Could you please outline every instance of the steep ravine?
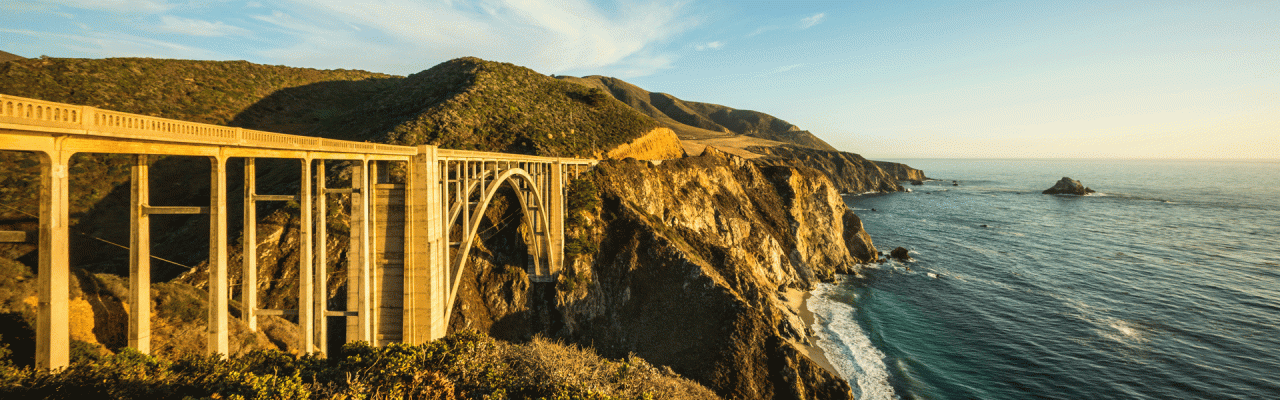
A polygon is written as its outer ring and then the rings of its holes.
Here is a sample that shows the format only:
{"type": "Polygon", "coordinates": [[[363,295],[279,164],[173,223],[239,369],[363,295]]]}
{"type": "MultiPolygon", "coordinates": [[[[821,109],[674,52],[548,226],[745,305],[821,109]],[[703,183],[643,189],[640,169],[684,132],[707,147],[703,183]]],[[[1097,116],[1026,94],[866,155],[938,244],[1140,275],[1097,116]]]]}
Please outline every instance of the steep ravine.
{"type": "MultiPolygon", "coordinates": [[[[780,295],[785,288],[809,289],[839,273],[858,273],[858,264],[875,260],[876,251],[857,216],[843,203],[835,186],[820,172],[809,168],[761,165],[713,151],[703,155],[655,164],[633,160],[604,162],[588,176],[600,197],[598,205],[575,210],[577,222],[568,232],[599,251],[572,257],[558,284],[529,284],[523,274],[470,267],[454,319],[451,327],[486,330],[497,336],[519,339],[521,326],[527,326],[525,334],[539,333],[593,347],[604,356],[619,357],[634,354],[696,380],[727,398],[748,399],[789,398],[852,398],[848,383],[804,356],[795,343],[808,343],[808,330],[780,295]],[[488,303],[483,313],[469,308],[488,303]]],[[[475,265],[493,268],[492,263],[480,262],[475,265]]]]}

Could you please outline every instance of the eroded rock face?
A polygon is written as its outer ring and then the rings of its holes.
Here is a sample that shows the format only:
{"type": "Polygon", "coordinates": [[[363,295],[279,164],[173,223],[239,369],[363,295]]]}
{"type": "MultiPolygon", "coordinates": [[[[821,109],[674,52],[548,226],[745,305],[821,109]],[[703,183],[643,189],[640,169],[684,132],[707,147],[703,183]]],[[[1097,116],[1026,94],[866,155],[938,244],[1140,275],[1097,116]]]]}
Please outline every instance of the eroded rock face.
{"type": "MultiPolygon", "coordinates": [[[[569,258],[559,283],[533,283],[529,291],[503,290],[514,286],[492,278],[469,280],[482,288],[460,290],[483,298],[458,301],[462,304],[528,304],[506,316],[496,307],[487,307],[484,320],[469,325],[482,328],[487,322],[500,336],[514,337],[511,327],[496,323],[513,318],[528,322],[531,331],[590,346],[606,357],[624,357],[631,353],[705,384],[726,398],[751,399],[788,398],[852,398],[848,382],[818,366],[796,347],[808,330],[778,294],[785,287],[809,289],[817,282],[833,279],[836,273],[858,273],[860,263],[874,261],[878,254],[857,217],[843,202],[835,186],[820,172],[804,167],[762,166],[713,150],[701,156],[668,161],[656,166],[647,162],[628,160],[603,162],[591,175],[602,199],[598,208],[578,212],[587,222],[569,232],[599,246],[597,252],[569,258]],[[554,308],[546,313],[537,307],[554,308]]],[[[473,311],[454,309],[454,315],[464,319],[473,311]]],[[[454,320],[453,327],[468,326],[467,321],[454,320]]]]}
{"type": "Polygon", "coordinates": [[[922,171],[911,168],[903,164],[868,160],[857,154],[835,151],[820,150],[790,146],[776,146],[772,147],[752,147],[748,150],[767,156],[752,161],[762,165],[771,165],[797,167],[808,167],[824,172],[828,179],[834,183],[836,190],[843,193],[892,192],[905,190],[898,181],[926,179],[922,171]]]}
{"type": "Polygon", "coordinates": [[[1079,181],[1066,177],[1064,177],[1052,187],[1043,191],[1042,194],[1057,194],[1084,195],[1090,193],[1094,193],[1095,191],[1085,186],[1079,181]]]}

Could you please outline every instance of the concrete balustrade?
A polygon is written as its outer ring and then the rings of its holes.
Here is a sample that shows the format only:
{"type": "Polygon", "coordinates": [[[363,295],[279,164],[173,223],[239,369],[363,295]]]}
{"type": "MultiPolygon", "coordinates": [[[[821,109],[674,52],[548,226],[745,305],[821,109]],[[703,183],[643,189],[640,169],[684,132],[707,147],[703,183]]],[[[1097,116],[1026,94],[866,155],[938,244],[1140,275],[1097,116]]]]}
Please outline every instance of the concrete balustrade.
{"type": "Polygon", "coordinates": [[[50,370],[67,366],[69,361],[69,160],[76,152],[135,154],[131,187],[130,292],[129,346],[145,353],[150,351],[150,214],[199,213],[209,215],[209,295],[207,353],[225,355],[228,351],[228,305],[233,291],[228,278],[227,168],[232,159],[244,159],[244,230],[240,239],[244,258],[240,296],[248,329],[257,330],[260,315],[296,315],[301,333],[298,346],[308,352],[327,350],[328,317],[345,317],[344,335],[348,341],[420,343],[444,336],[465,264],[490,201],[504,186],[515,191],[531,234],[529,275],[536,282],[552,282],[562,267],[566,182],[597,163],[589,160],[376,144],[291,135],[152,117],[5,95],[0,95],[0,150],[35,152],[41,161],[37,331],[37,366],[50,370]],[[256,202],[297,200],[302,220],[297,310],[260,309],[258,303],[256,202]],[[184,207],[156,207],[149,204],[149,157],[157,155],[206,157],[211,161],[209,204],[184,207]],[[350,236],[347,260],[347,303],[344,310],[328,309],[326,207],[328,194],[349,194],[350,236]],[[299,160],[299,193],[286,195],[257,194],[256,158],[299,160]],[[326,160],[347,160],[352,176],[351,188],[328,188],[325,176],[326,160]],[[386,182],[387,163],[403,163],[407,172],[403,183],[386,182]]]}

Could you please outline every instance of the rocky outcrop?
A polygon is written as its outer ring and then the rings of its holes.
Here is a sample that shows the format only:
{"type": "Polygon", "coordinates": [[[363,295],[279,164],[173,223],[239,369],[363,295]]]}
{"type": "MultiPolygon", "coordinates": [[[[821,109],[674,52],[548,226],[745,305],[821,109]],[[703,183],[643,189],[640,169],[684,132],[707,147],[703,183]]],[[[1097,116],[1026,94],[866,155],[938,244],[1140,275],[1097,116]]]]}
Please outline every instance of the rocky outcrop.
{"type": "Polygon", "coordinates": [[[860,263],[873,261],[878,254],[856,215],[844,204],[835,186],[821,172],[803,167],[760,165],[712,149],[701,156],[668,161],[659,165],[633,160],[603,162],[589,175],[601,198],[598,207],[571,211],[570,219],[583,221],[567,232],[599,250],[570,257],[558,283],[527,286],[521,273],[509,273],[498,263],[490,263],[499,270],[466,272],[452,328],[487,329],[498,336],[521,336],[511,329],[523,325],[535,332],[587,345],[610,357],[638,356],[705,384],[724,397],[742,399],[791,398],[852,398],[847,381],[815,364],[795,344],[807,342],[807,330],[779,294],[785,288],[810,289],[815,282],[831,280],[838,273],[858,273],[860,263]],[[483,312],[473,309],[487,303],[483,312]]]}
{"type": "MultiPolygon", "coordinates": [[[[751,152],[767,155],[751,161],[763,165],[802,167],[809,167],[823,172],[834,183],[837,190],[842,193],[888,192],[903,191],[904,189],[898,182],[901,178],[880,167],[880,162],[870,161],[857,154],[835,151],[818,150],[791,146],[759,147],[750,147],[751,152]]],[[[911,177],[910,168],[899,163],[894,171],[904,176],[911,177]]],[[[913,169],[922,180],[923,173],[913,169]]]]}
{"type": "Polygon", "coordinates": [[[1094,193],[1095,191],[1085,186],[1079,181],[1066,177],[1064,177],[1052,187],[1043,191],[1042,194],[1056,194],[1079,195],[1084,195],[1090,193],[1094,193]]]}
{"type": "Polygon", "coordinates": [[[664,127],[656,128],[636,139],[610,150],[606,154],[607,158],[614,159],[634,158],[640,160],[664,160],[684,157],[684,152],[680,140],[672,130],[664,127]]]}
{"type": "Polygon", "coordinates": [[[900,163],[881,161],[871,161],[897,181],[910,181],[914,184],[928,179],[921,170],[915,169],[900,163]]]}

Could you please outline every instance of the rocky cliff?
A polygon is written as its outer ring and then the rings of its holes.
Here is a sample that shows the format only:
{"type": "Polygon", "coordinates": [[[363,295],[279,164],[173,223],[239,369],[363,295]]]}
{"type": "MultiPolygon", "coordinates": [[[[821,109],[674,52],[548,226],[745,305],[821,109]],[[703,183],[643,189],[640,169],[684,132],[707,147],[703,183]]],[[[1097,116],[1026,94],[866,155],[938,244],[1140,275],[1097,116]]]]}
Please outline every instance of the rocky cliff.
{"type": "Polygon", "coordinates": [[[751,151],[767,156],[752,161],[767,165],[803,166],[823,171],[841,193],[891,192],[904,190],[897,181],[919,179],[925,179],[923,172],[902,164],[867,160],[860,155],[846,152],[820,150],[791,146],[777,146],[773,147],[751,147],[751,151]]]}
{"type": "Polygon", "coordinates": [[[921,181],[929,179],[925,175],[923,171],[916,169],[901,163],[881,161],[871,161],[887,174],[897,181],[921,181]]]}
{"type": "Polygon", "coordinates": [[[576,245],[598,250],[572,256],[557,284],[531,284],[519,269],[497,268],[492,260],[473,260],[477,268],[469,267],[452,325],[454,329],[471,328],[510,338],[539,333],[594,346],[600,353],[617,358],[632,353],[703,383],[727,398],[850,398],[849,383],[811,361],[796,344],[808,342],[808,330],[779,294],[786,288],[809,289],[815,282],[831,280],[838,273],[858,273],[858,264],[876,259],[876,251],[857,216],[844,204],[834,185],[821,173],[809,168],[757,164],[712,150],[701,156],[663,162],[607,161],[589,175],[591,191],[600,195],[596,206],[574,207],[568,234],[576,245]]]}

